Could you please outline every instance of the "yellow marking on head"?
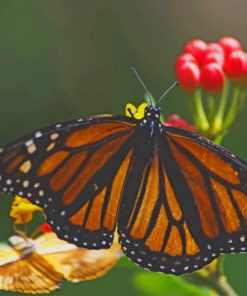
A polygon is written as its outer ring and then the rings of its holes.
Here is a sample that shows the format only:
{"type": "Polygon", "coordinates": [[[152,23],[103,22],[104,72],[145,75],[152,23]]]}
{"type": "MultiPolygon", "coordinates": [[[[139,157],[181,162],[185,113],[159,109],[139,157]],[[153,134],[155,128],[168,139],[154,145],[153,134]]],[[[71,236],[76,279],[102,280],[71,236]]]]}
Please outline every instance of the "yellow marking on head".
{"type": "Polygon", "coordinates": [[[20,171],[24,173],[26,173],[30,170],[32,165],[30,160],[28,160],[24,162],[19,168],[20,171]]]}
{"type": "Polygon", "coordinates": [[[137,107],[136,107],[132,104],[131,103],[127,103],[125,109],[125,115],[129,117],[133,117],[134,115],[134,118],[139,119],[143,118],[144,117],[144,113],[146,106],[147,108],[147,103],[143,103],[141,104],[137,107]]]}

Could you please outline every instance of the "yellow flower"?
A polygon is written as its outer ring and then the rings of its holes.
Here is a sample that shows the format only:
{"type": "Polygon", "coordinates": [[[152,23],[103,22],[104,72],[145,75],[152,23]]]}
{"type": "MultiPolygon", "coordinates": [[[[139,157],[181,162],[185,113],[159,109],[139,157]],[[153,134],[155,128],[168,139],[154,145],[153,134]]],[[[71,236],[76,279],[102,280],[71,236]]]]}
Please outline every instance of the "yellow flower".
{"type": "Polygon", "coordinates": [[[10,217],[14,219],[14,224],[24,224],[28,223],[32,220],[33,216],[33,212],[38,211],[42,212],[43,211],[42,208],[38,207],[39,206],[34,205],[25,198],[19,197],[21,196],[16,196],[13,201],[9,215],[10,215],[10,217]]]}
{"type": "Polygon", "coordinates": [[[147,103],[143,103],[141,104],[137,107],[136,107],[132,104],[131,103],[127,103],[125,109],[125,114],[126,116],[133,117],[137,119],[140,119],[144,117],[144,113],[146,106],[147,108],[147,103]]]}

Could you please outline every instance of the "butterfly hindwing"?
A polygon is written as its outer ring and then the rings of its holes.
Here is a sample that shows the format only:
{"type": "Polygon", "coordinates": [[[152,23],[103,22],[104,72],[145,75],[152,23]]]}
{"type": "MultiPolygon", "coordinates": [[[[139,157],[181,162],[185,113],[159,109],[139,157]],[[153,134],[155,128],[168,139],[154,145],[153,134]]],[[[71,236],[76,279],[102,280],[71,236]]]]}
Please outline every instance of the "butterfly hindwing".
{"type": "MultiPolygon", "coordinates": [[[[142,176],[138,181],[139,187],[137,191],[135,203],[132,208],[125,212],[124,217],[119,223],[119,235],[123,250],[130,259],[145,268],[155,271],[176,274],[181,274],[198,269],[209,263],[222,252],[246,252],[246,220],[247,216],[246,193],[246,163],[237,158],[224,149],[219,147],[208,141],[190,133],[168,127],[164,135],[160,135],[155,151],[146,162],[147,166],[143,168],[141,173],[135,176],[142,176]]],[[[126,183],[126,194],[130,184],[126,183]]],[[[137,166],[133,162],[132,167],[137,166]]]]}
{"type": "MultiPolygon", "coordinates": [[[[215,254],[211,257],[207,259],[207,262],[200,260],[202,256],[205,257],[204,252],[195,241],[190,231],[187,223],[183,215],[183,210],[180,206],[172,186],[167,176],[162,160],[161,155],[157,153],[153,158],[148,166],[144,168],[142,176],[143,182],[138,183],[140,186],[135,204],[129,211],[128,219],[124,221],[120,220],[118,228],[120,240],[124,253],[133,261],[145,268],[155,271],[176,274],[186,273],[199,268],[213,260],[217,255],[215,254]]],[[[125,188],[129,188],[128,183],[125,188]]]]}
{"type": "Polygon", "coordinates": [[[111,245],[116,224],[117,211],[119,206],[120,196],[118,189],[127,172],[129,160],[131,156],[130,149],[137,121],[124,117],[101,116],[82,120],[75,121],[58,125],[38,131],[12,144],[8,145],[0,155],[1,191],[12,194],[16,194],[27,198],[32,202],[44,208],[48,221],[59,237],[83,247],[96,248],[105,248],[111,245]]]}
{"type": "Polygon", "coordinates": [[[33,253],[28,256],[24,256],[22,257],[11,248],[9,246],[5,246],[0,248],[0,290],[21,292],[31,294],[44,293],[48,293],[58,288],[58,286],[62,280],[62,274],[57,271],[50,263],[41,256],[39,254],[33,253]]]}
{"type": "Polygon", "coordinates": [[[113,245],[108,249],[94,250],[90,250],[83,248],[77,248],[74,244],[70,244],[64,241],[57,238],[54,232],[50,233],[47,233],[37,238],[34,242],[35,248],[38,254],[42,255],[42,257],[46,260],[62,273],[64,278],[69,281],[83,281],[95,279],[102,276],[112,269],[115,264],[117,263],[120,258],[120,254],[121,250],[116,238],[115,239],[113,245]]]}
{"type": "Polygon", "coordinates": [[[74,244],[70,244],[65,241],[58,239],[54,232],[49,232],[41,235],[33,240],[27,237],[16,235],[9,238],[10,246],[3,244],[0,248],[0,290],[20,292],[30,294],[48,293],[59,288],[61,283],[65,280],[75,282],[95,279],[104,275],[117,263],[120,257],[120,247],[115,238],[114,242],[110,249],[94,250],[89,250],[82,248],[77,248],[74,244]]]}

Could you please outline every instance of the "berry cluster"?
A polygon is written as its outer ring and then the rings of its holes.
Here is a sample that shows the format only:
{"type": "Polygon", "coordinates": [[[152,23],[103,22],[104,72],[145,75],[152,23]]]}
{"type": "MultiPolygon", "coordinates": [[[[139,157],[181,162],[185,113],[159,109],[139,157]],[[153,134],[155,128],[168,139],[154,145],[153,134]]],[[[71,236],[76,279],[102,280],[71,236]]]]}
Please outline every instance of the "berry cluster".
{"type": "Polygon", "coordinates": [[[188,95],[192,109],[192,113],[198,132],[215,141],[220,142],[223,136],[232,124],[243,102],[245,95],[245,91],[247,83],[247,53],[243,51],[243,47],[239,41],[232,37],[223,37],[217,43],[213,42],[208,44],[199,39],[192,39],[184,46],[182,54],[176,59],[175,70],[177,79],[181,88],[188,95]]]}
{"type": "Polygon", "coordinates": [[[227,78],[228,78],[236,82],[247,82],[247,54],[243,51],[242,46],[239,41],[231,37],[224,37],[216,43],[210,43],[206,44],[203,40],[197,39],[190,40],[184,47],[183,53],[176,59],[176,75],[180,85],[185,91],[194,91],[197,87],[202,86],[205,91],[210,92],[218,92],[222,90],[227,78]]]}

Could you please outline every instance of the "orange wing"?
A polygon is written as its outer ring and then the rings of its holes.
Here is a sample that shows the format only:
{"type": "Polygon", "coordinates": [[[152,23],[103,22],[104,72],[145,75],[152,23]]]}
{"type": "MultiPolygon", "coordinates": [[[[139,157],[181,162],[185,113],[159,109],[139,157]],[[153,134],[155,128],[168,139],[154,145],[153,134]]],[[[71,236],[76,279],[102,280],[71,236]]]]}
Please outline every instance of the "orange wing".
{"type": "Polygon", "coordinates": [[[62,281],[62,274],[56,271],[53,266],[44,259],[39,255],[34,253],[24,259],[20,259],[0,266],[0,290],[21,292],[24,293],[33,294],[48,293],[58,288],[59,283],[62,281]]]}
{"type": "Polygon", "coordinates": [[[44,235],[43,235],[36,240],[35,245],[38,253],[43,255],[42,256],[55,267],[57,271],[61,272],[66,280],[71,281],[83,281],[95,279],[104,275],[113,268],[113,267],[118,261],[120,257],[121,251],[120,246],[117,242],[117,236],[115,239],[113,244],[110,249],[94,250],[89,250],[77,247],[64,241],[60,240],[56,237],[55,233],[49,233],[44,235]]]}
{"type": "Polygon", "coordinates": [[[137,120],[125,117],[101,116],[57,125],[34,133],[8,146],[0,155],[1,190],[6,193],[16,194],[28,198],[31,202],[43,207],[49,223],[59,237],[75,244],[93,249],[108,248],[112,243],[117,217],[121,194],[119,190],[122,186],[132,155],[131,148],[137,120]]]}
{"type": "Polygon", "coordinates": [[[0,290],[11,291],[33,294],[48,293],[58,288],[63,279],[76,282],[95,279],[107,273],[118,261],[120,257],[120,246],[117,242],[117,237],[111,248],[106,250],[89,250],[77,247],[62,240],[58,239],[55,233],[47,233],[34,240],[26,239],[19,236],[15,236],[11,237],[12,247],[4,246],[0,247],[0,290]]]}
{"type": "MultiPolygon", "coordinates": [[[[189,133],[174,130],[168,131],[168,138],[169,148],[187,184],[188,190],[192,191],[192,200],[198,213],[201,227],[202,235],[213,242],[218,251],[231,252],[238,252],[245,251],[247,245],[245,241],[247,216],[247,164],[223,148],[215,145],[211,142],[189,133]]],[[[200,237],[197,233],[198,241],[200,237]]]]}
{"type": "MultiPolygon", "coordinates": [[[[154,151],[147,156],[143,166],[139,164],[140,169],[132,172],[137,182],[135,189],[136,201],[128,207],[130,200],[127,196],[131,196],[130,179],[128,179],[123,194],[122,205],[126,207],[120,210],[119,232],[120,240],[124,253],[132,260],[143,267],[156,271],[175,274],[181,274],[199,269],[213,260],[222,252],[245,252],[247,245],[246,240],[247,198],[246,187],[247,165],[225,150],[204,139],[187,132],[168,127],[165,135],[161,136],[154,146],[154,151]]],[[[136,167],[134,161],[131,167],[136,167]]]]}

